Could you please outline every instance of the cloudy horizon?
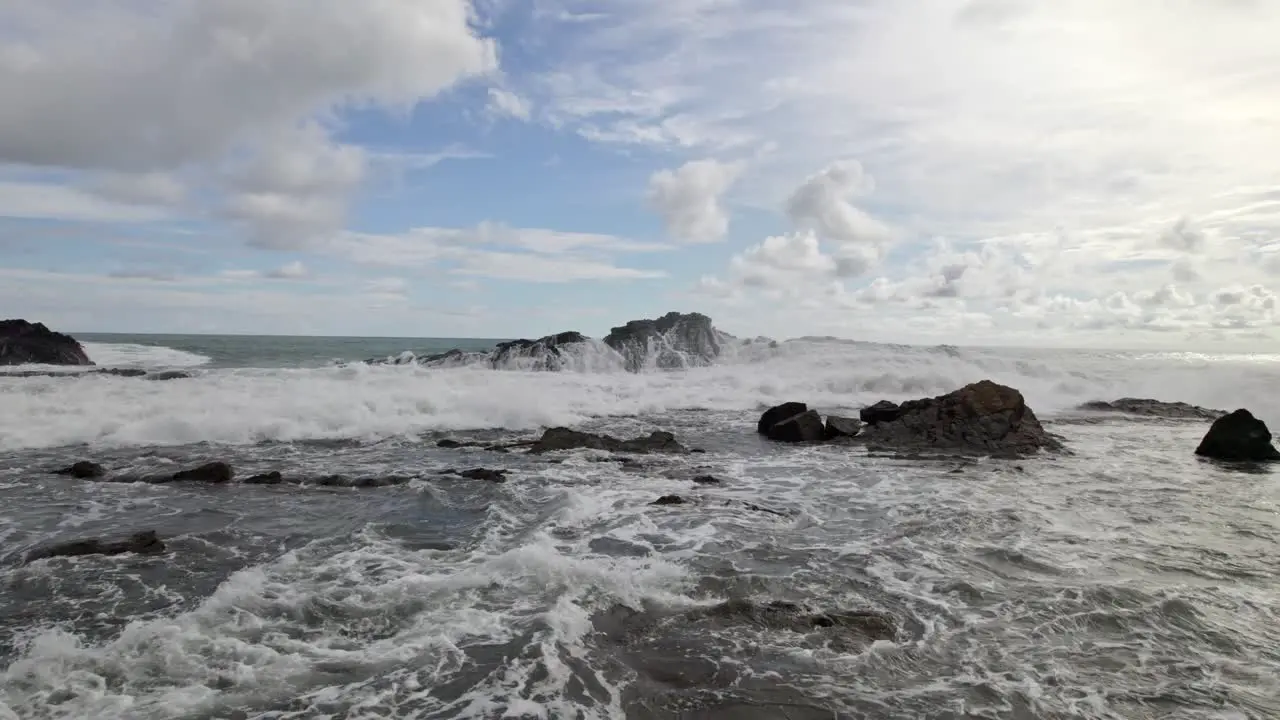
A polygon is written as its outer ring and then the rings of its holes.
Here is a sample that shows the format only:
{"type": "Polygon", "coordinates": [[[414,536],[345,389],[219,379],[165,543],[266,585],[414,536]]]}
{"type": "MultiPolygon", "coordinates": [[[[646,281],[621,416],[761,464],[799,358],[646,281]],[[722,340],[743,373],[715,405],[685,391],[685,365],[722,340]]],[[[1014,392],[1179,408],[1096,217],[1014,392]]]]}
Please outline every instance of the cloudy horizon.
{"type": "Polygon", "coordinates": [[[858,0],[620,0],[606,4],[584,0],[369,0],[77,1],[0,2],[0,313],[75,331],[473,337],[536,336],[573,328],[597,336],[625,320],[678,310],[703,312],[737,336],[825,335],[903,343],[1280,351],[1280,166],[1280,4],[1249,0],[1063,0],[858,0]]]}

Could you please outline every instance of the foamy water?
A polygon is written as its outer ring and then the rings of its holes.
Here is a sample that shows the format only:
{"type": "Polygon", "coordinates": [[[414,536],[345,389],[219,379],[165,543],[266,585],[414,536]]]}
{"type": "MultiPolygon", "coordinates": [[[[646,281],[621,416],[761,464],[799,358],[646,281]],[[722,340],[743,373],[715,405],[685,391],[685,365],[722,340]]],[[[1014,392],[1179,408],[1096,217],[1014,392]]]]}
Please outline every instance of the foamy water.
{"type": "Polygon", "coordinates": [[[903,348],[807,341],[739,356],[713,367],[662,373],[504,371],[361,365],[304,369],[207,368],[188,379],[161,382],[113,377],[0,379],[0,582],[0,718],[472,718],[1266,718],[1280,716],[1273,680],[1280,675],[1280,480],[1269,470],[1245,473],[1197,461],[1191,453],[1205,424],[1081,417],[1071,409],[1082,401],[1131,395],[1250,410],[1276,424],[1277,365],[1257,358],[903,348]],[[752,429],[762,406],[797,399],[827,409],[941,393],[984,377],[1014,385],[1068,442],[1072,455],[959,464],[873,458],[854,448],[783,448],[760,441],[752,429]],[[639,468],[604,461],[598,453],[543,457],[436,448],[434,431],[497,436],[565,423],[625,435],[666,428],[706,455],[644,458],[639,468]],[[122,472],[167,472],[213,459],[232,461],[241,476],[276,469],[292,475],[413,476],[409,484],[380,489],[102,484],[50,477],[44,471],[84,457],[122,472]],[[794,601],[829,610],[872,609],[894,615],[902,628],[894,641],[856,642],[826,629],[806,632],[702,619],[694,612],[731,598],[794,601]],[[171,547],[166,555],[20,562],[27,550],[58,539],[156,529],[171,547]],[[443,477],[442,468],[505,467],[504,485],[443,477]],[[684,506],[654,507],[651,501],[671,493],[691,500],[684,506]],[[721,478],[721,485],[693,485],[701,473],[721,478]]]}

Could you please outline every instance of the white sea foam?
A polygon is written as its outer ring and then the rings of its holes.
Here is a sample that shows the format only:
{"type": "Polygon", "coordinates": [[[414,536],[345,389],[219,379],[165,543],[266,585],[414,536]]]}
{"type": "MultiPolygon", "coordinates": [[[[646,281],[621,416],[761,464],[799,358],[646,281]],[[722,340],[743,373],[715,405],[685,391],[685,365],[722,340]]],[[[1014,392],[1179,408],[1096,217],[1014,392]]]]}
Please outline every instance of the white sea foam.
{"type": "Polygon", "coordinates": [[[88,356],[98,365],[105,367],[134,367],[147,369],[159,368],[197,367],[209,363],[210,357],[169,347],[123,343],[99,343],[85,342],[83,346],[88,356]]]}
{"type": "Polygon", "coordinates": [[[841,342],[792,342],[771,350],[762,346],[711,367],[649,372],[526,372],[465,368],[355,365],[314,369],[258,370],[210,370],[194,378],[163,382],[111,377],[0,379],[0,449],[51,447],[83,443],[108,446],[173,445],[201,442],[233,444],[314,439],[382,439],[425,432],[489,428],[526,429],[582,422],[594,417],[657,414],[682,408],[749,412],[780,401],[801,400],[821,408],[852,408],[884,398],[896,400],[940,394],[985,377],[1021,389],[1036,412],[1048,415],[1088,400],[1135,396],[1224,408],[1248,407],[1268,421],[1280,421],[1280,407],[1273,402],[1280,375],[1274,364],[1180,359],[1138,361],[1107,354],[956,350],[952,348],[910,348],[841,342]]]}

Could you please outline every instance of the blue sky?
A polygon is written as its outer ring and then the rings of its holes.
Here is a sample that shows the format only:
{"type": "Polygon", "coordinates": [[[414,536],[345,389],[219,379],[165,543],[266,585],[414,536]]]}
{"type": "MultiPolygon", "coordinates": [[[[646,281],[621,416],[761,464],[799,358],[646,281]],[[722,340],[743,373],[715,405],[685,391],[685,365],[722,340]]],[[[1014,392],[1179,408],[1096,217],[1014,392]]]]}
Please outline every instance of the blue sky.
{"type": "Polygon", "coordinates": [[[0,315],[29,317],[69,330],[528,337],[572,328],[601,335],[613,324],[674,309],[703,311],[736,335],[824,334],[885,341],[1277,349],[1276,280],[1280,264],[1280,89],[1279,4],[1262,2],[954,0],[828,2],[824,0],[375,0],[109,1],[0,2],[0,279],[0,315]]]}

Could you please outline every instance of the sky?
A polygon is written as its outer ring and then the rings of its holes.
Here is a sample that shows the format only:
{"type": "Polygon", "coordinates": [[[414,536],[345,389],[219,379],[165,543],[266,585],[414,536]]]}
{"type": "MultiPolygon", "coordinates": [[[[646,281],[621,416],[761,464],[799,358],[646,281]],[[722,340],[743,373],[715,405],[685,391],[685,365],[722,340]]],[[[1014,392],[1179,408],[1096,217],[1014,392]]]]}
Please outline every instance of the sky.
{"type": "Polygon", "coordinates": [[[527,337],[574,329],[598,336],[624,321],[674,310],[706,312],[722,330],[744,336],[826,335],[889,342],[1280,351],[1280,3],[1269,0],[448,0],[0,0],[0,316],[24,317],[70,331],[478,337],[527,337]]]}

